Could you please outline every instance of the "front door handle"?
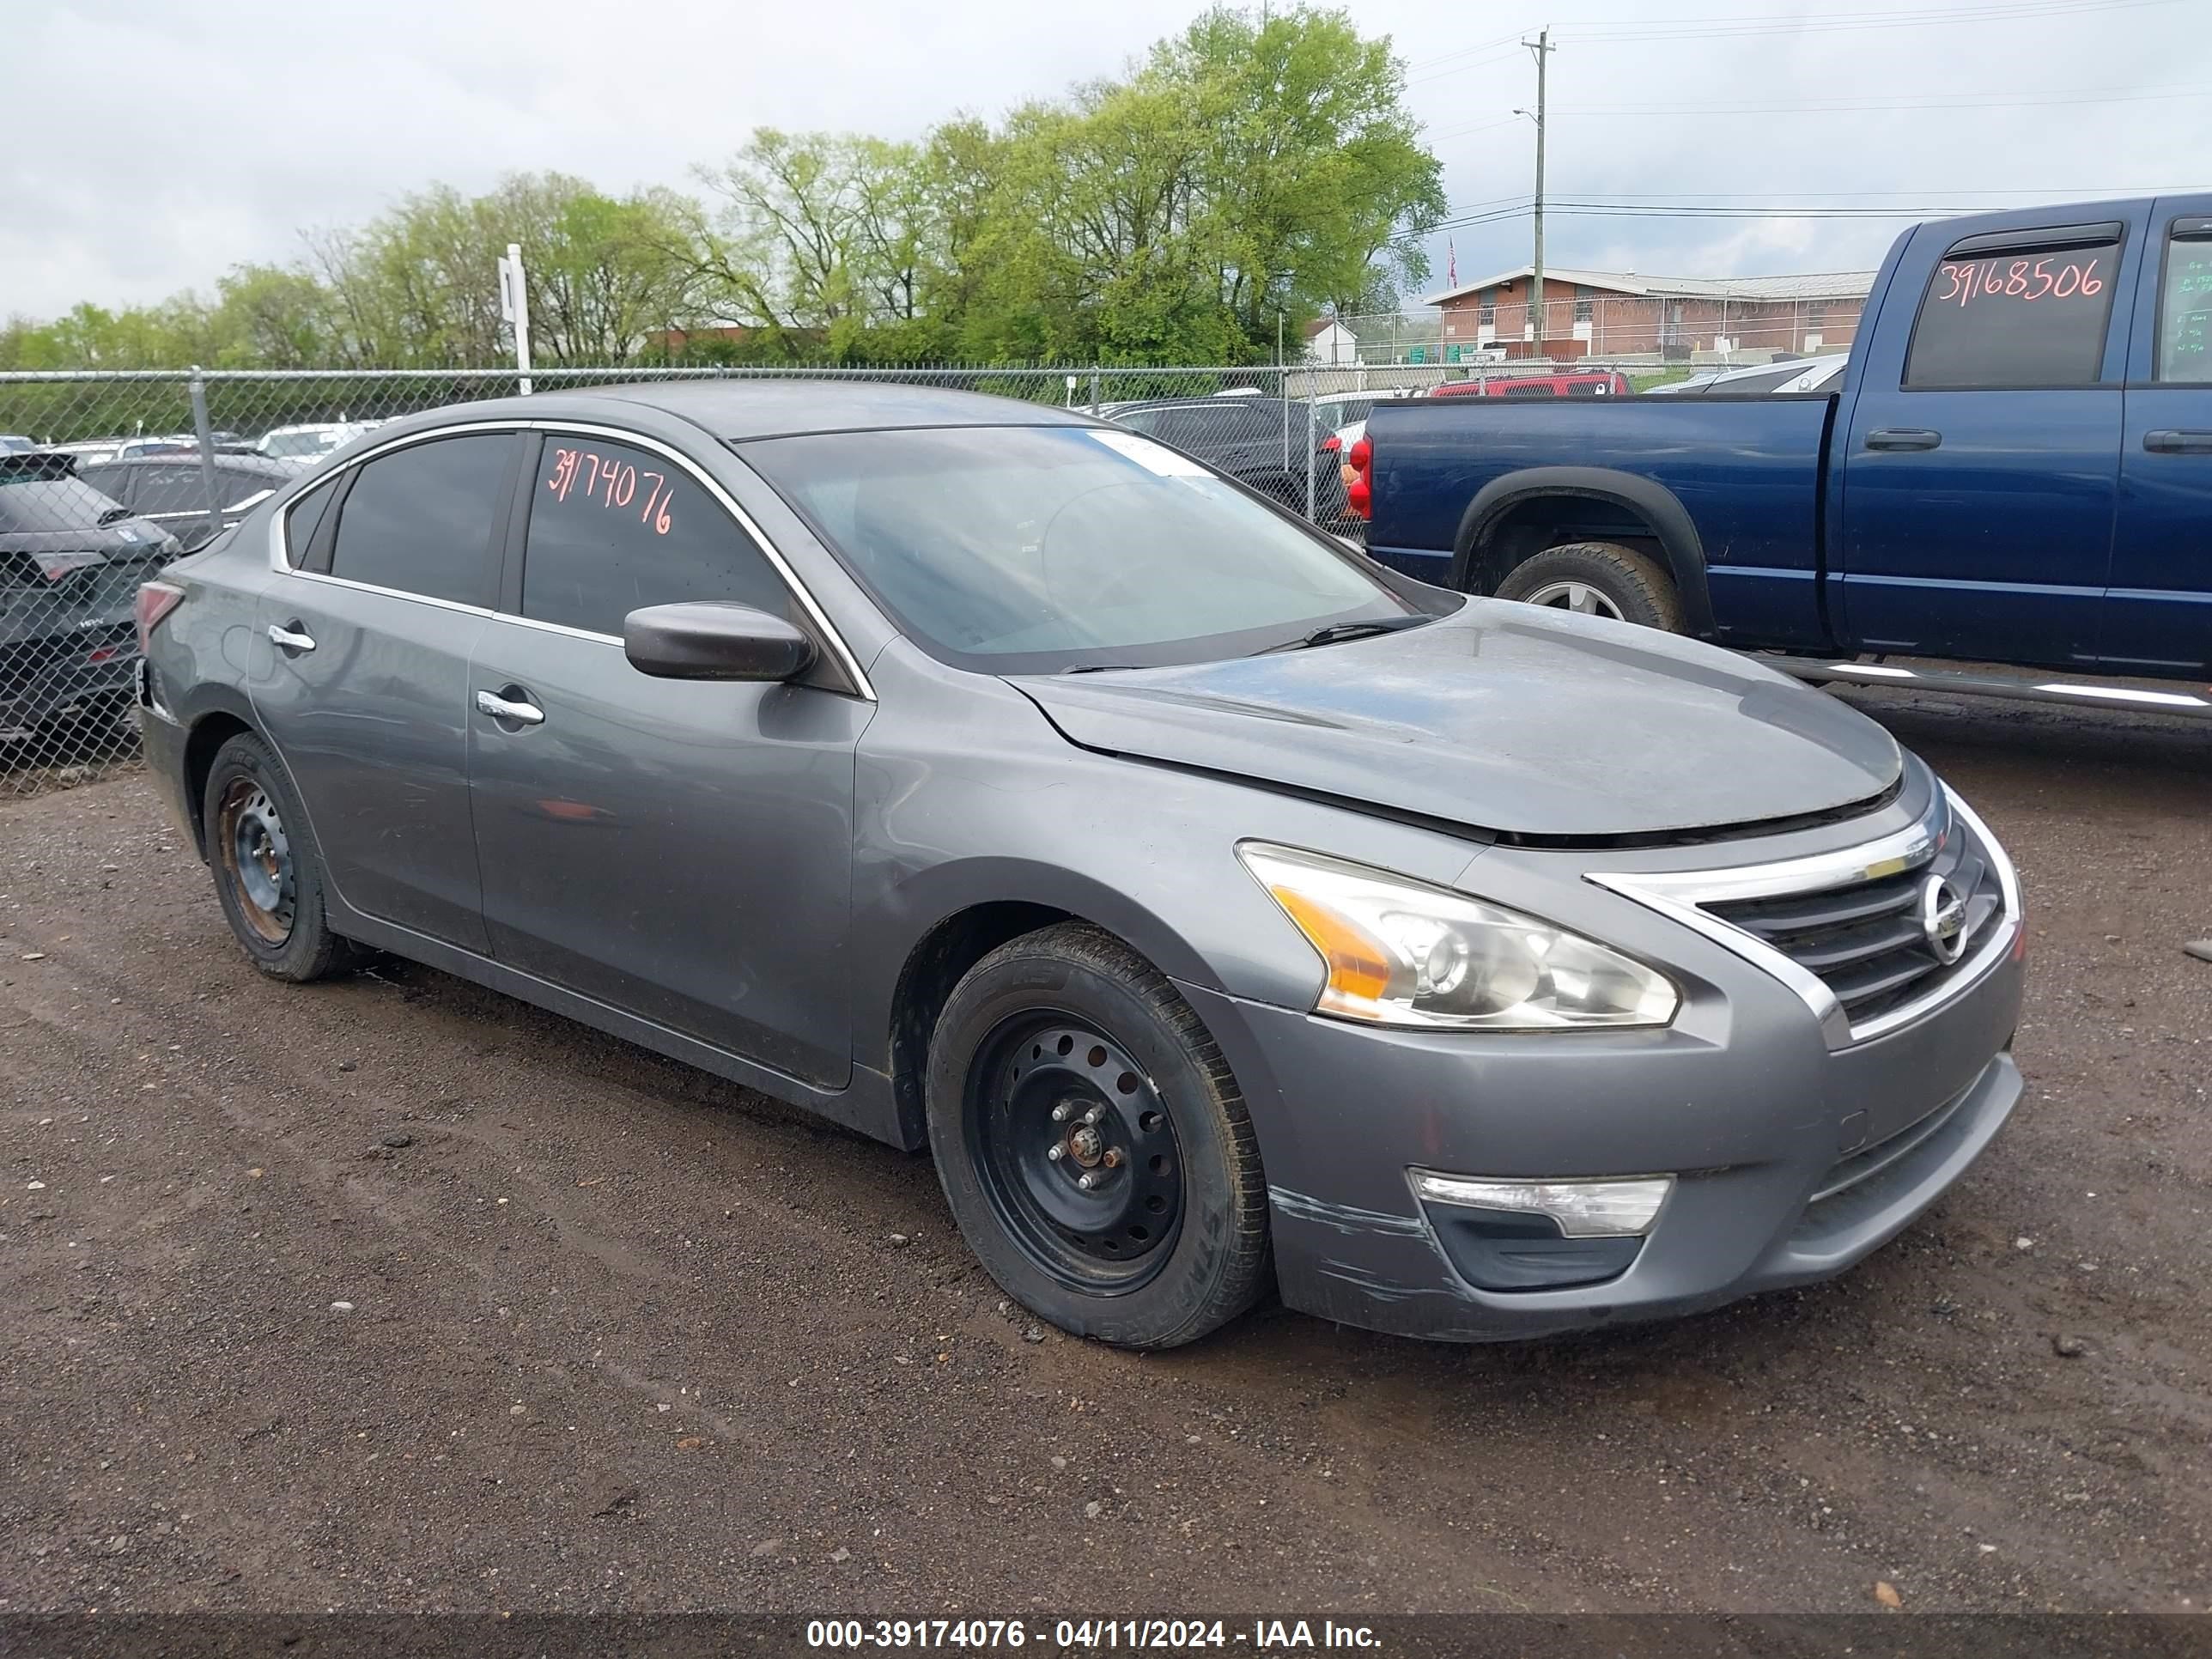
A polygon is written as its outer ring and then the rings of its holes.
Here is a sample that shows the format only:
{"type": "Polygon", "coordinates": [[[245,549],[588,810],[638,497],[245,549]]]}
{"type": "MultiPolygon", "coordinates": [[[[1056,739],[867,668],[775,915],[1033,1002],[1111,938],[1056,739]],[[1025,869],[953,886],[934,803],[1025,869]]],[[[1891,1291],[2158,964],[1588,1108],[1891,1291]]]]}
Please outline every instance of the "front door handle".
{"type": "Polygon", "coordinates": [[[301,623],[296,618],[288,624],[270,624],[266,631],[270,641],[280,649],[294,655],[313,652],[317,647],[317,641],[304,630],[301,623]]]}
{"type": "Polygon", "coordinates": [[[1923,451],[1936,449],[1942,442],[1942,434],[1931,428],[1875,428],[1866,434],[1865,446],[1868,450],[1886,451],[1923,451]]]}
{"type": "Polygon", "coordinates": [[[528,726],[542,725],[545,717],[542,709],[520,696],[511,698],[487,690],[478,690],[475,701],[477,710],[496,719],[528,726]]]}
{"type": "Polygon", "coordinates": [[[2148,452],[2157,453],[2191,454],[2212,454],[2212,431],[2177,429],[2154,429],[2145,432],[2142,447],[2148,452]]]}

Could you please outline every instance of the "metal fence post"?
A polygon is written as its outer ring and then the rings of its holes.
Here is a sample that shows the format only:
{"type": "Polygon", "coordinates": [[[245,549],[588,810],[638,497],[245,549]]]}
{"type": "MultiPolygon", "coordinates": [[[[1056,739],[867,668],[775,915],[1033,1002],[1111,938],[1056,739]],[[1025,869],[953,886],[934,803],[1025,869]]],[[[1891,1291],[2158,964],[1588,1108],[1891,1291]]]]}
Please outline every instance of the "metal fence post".
{"type": "Polygon", "coordinates": [[[191,405],[198,453],[200,475],[207,508],[208,535],[211,538],[221,530],[221,509],[214,459],[214,444],[206,398],[204,375],[199,365],[193,365],[191,370],[189,385],[191,405]]]}
{"type": "Polygon", "coordinates": [[[1101,370],[1098,365],[1094,365],[1090,373],[1090,408],[1088,412],[1095,418],[1100,415],[1101,370]]]}

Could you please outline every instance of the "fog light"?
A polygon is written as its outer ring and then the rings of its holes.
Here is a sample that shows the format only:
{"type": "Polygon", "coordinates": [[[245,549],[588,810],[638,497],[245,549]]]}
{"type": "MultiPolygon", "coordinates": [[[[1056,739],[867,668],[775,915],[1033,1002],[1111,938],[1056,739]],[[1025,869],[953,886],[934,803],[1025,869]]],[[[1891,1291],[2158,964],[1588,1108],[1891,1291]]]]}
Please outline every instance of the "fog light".
{"type": "Polygon", "coordinates": [[[1670,1175],[1568,1182],[1490,1179],[1455,1176],[1413,1169],[1408,1173],[1418,1197],[1431,1202],[1550,1218],[1565,1238],[1637,1237],[1647,1233],[1672,1188],[1675,1177],[1670,1175]]]}

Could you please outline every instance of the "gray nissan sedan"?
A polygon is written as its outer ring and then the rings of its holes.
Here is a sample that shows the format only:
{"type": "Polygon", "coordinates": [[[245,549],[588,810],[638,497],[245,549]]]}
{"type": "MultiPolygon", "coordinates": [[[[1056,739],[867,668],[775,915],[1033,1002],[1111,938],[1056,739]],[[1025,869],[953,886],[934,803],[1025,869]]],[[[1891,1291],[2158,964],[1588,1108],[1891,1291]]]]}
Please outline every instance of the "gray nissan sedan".
{"type": "Polygon", "coordinates": [[[1974,812],[1878,726],[1825,695],[1711,646],[1594,618],[1438,591],[1390,573],[1170,447],[1075,413],[925,387],[797,380],[668,383],[469,404],[380,427],[141,590],[139,702],[151,766],[204,854],[232,931],[264,973],[308,981],[391,951],[538,1004],[913,1150],[927,1146],[968,1243],[1007,1292],[1066,1331],[1147,1349],[1193,1340],[1265,1294],[1330,1319],[1423,1337],[1490,1340],[1686,1312],[1838,1273],[1898,1233],[1960,1176],[2011,1113],[2025,933],[2014,872],[1974,812]]]}

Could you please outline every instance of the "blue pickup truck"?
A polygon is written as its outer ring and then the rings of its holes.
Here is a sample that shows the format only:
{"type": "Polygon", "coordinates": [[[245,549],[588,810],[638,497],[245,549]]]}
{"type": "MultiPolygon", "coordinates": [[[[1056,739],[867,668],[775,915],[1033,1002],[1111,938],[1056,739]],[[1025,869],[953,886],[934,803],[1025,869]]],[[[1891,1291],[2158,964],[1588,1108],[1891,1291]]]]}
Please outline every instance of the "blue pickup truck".
{"type": "MultiPolygon", "coordinates": [[[[1895,654],[2135,678],[2203,679],[2212,673],[2212,195],[2071,204],[1921,223],[1898,239],[1874,282],[1840,388],[1814,395],[1559,400],[1419,399],[1378,403],[1347,467],[1350,505],[1367,512],[1371,556],[1420,580],[1458,589],[1597,612],[1749,648],[1827,659],[1808,678],[1896,679],[1915,673],[1853,660],[1895,654]]],[[[2212,700],[2175,693],[2118,691],[2120,699],[2212,714],[2212,700]]],[[[2021,688],[2017,676],[1978,683],[1962,673],[1955,689],[2021,688]]],[[[2046,696],[2090,696],[2091,689],[2059,686],[2046,696]]]]}

